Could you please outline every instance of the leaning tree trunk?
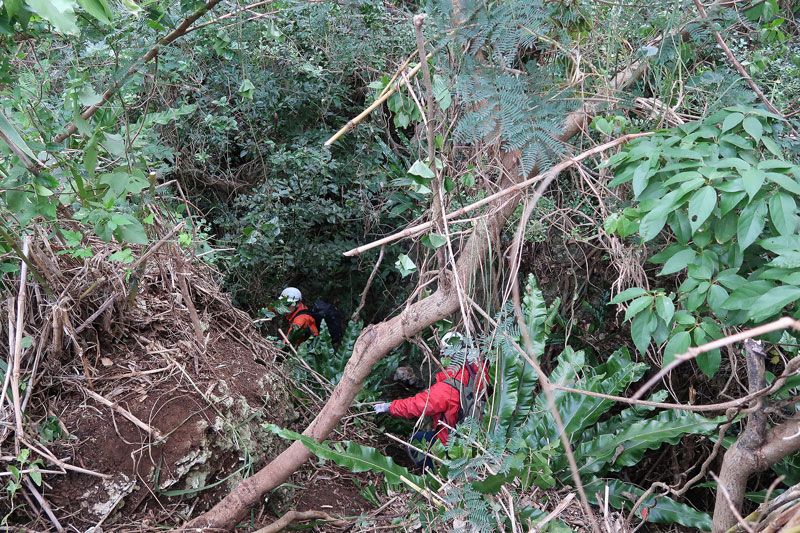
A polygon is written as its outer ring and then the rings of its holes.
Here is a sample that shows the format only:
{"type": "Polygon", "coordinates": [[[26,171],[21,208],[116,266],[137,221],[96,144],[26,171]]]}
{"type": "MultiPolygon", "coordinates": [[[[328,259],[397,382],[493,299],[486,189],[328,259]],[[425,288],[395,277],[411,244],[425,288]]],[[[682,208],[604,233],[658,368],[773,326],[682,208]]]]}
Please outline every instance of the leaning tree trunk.
{"type": "MultiPolygon", "coordinates": [[[[440,283],[438,290],[423,300],[410,304],[397,316],[381,323],[367,327],[356,341],[353,353],[344,370],[343,375],[326,404],[302,434],[323,441],[339,423],[375,365],[394,348],[436,322],[459,310],[458,294],[454,283],[440,283]]],[[[246,516],[249,509],[259,503],[265,494],[287,480],[312,454],[301,442],[295,441],[292,445],[256,474],[246,479],[232,492],[210,510],[186,524],[184,530],[194,528],[231,530],[246,516]]],[[[467,284],[464,289],[470,293],[469,283],[489,250],[497,250],[503,227],[523,196],[523,192],[518,192],[491,205],[484,224],[478,224],[461,251],[455,269],[460,279],[467,284]]],[[[580,132],[591,118],[609,99],[610,93],[624,89],[644,71],[646,63],[641,59],[619,72],[603,90],[565,118],[564,132],[558,139],[565,143],[580,132]]],[[[502,152],[499,146],[493,148],[498,154],[503,179],[502,188],[521,182],[519,152],[502,152]]],[[[444,275],[452,277],[454,271],[448,270],[444,275]]]]}
{"type": "MultiPolygon", "coordinates": [[[[748,415],[745,429],[734,444],[725,453],[719,476],[712,527],[713,533],[723,533],[737,524],[737,514],[741,514],[748,478],[753,474],[763,471],[800,448],[800,418],[790,419],[767,431],[767,417],[763,397],[753,401],[755,410],[748,415]]],[[[749,339],[744,342],[750,394],[763,389],[766,385],[764,364],[765,358],[763,343],[749,339]]]]}

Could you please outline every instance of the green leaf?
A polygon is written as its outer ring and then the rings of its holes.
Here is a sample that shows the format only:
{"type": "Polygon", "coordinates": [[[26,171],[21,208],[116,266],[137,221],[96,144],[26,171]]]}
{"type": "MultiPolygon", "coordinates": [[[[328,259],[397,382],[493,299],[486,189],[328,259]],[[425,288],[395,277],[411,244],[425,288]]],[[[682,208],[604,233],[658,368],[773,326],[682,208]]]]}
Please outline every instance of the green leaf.
{"type": "Polygon", "coordinates": [[[691,341],[689,332],[685,331],[681,331],[672,335],[664,349],[662,364],[662,366],[666,366],[673,360],[676,355],[684,353],[688,350],[691,341]]]}
{"type": "Polygon", "coordinates": [[[113,155],[118,156],[118,157],[124,155],[125,151],[125,143],[120,134],[113,134],[105,133],[104,136],[105,141],[104,144],[105,148],[113,155]]]}
{"type": "Polygon", "coordinates": [[[684,269],[691,262],[695,259],[696,253],[693,249],[687,248],[675,254],[667,260],[658,275],[666,275],[674,273],[684,269]]]}
{"type": "Polygon", "coordinates": [[[752,320],[758,322],[780,313],[785,306],[800,299],[800,287],[783,285],[771,289],[756,299],[749,311],[749,315],[752,320]]]}
{"type": "Polygon", "coordinates": [[[77,0],[79,5],[95,18],[100,21],[106,24],[110,24],[113,18],[113,14],[106,0],[77,0]]]}
{"type": "Polygon", "coordinates": [[[753,116],[749,116],[744,119],[743,123],[743,127],[746,132],[757,142],[761,139],[763,132],[763,127],[760,121],[755,117],[753,116]]]}
{"type": "Polygon", "coordinates": [[[653,296],[648,295],[642,296],[634,300],[630,303],[626,312],[624,320],[627,321],[645,309],[649,308],[652,304],[654,299],[653,296]]]}
{"type": "Polygon", "coordinates": [[[423,237],[421,241],[423,245],[429,248],[433,249],[437,249],[447,243],[447,237],[443,236],[436,233],[429,233],[423,237]]]}
{"type": "Polygon", "coordinates": [[[650,174],[650,160],[648,159],[639,164],[634,171],[632,184],[634,193],[634,197],[638,198],[640,194],[644,191],[648,183],[648,178],[650,174]]]}
{"type": "Polygon", "coordinates": [[[6,9],[6,13],[9,20],[14,19],[19,11],[22,7],[23,1],[21,0],[4,0],[3,3],[6,9]]]}
{"type": "Polygon", "coordinates": [[[253,100],[253,98],[255,87],[251,81],[247,77],[241,83],[237,91],[240,96],[249,100],[253,100]]]}
{"type": "Polygon", "coordinates": [[[768,172],[765,177],[772,182],[777,184],[788,191],[796,195],[800,195],[800,184],[794,179],[786,175],[774,172],[768,172]]]}
{"type": "Polygon", "coordinates": [[[705,186],[694,193],[689,201],[689,220],[692,232],[696,232],[697,230],[709,216],[713,211],[716,205],[717,197],[715,189],[711,186],[705,186]]]}
{"type": "Polygon", "coordinates": [[[31,479],[37,486],[41,486],[42,482],[42,476],[41,472],[37,469],[30,471],[29,475],[31,479]]]}
{"type": "Polygon", "coordinates": [[[11,123],[8,120],[4,114],[0,111],[0,131],[7,136],[12,143],[13,143],[30,158],[33,160],[37,159],[33,153],[11,123]]]}
{"type": "Polygon", "coordinates": [[[418,159],[406,173],[411,174],[417,176],[426,180],[432,180],[435,176],[433,172],[427,164],[419,160],[418,159]]]}
{"type": "Polygon", "coordinates": [[[395,264],[395,266],[402,275],[403,278],[416,271],[416,266],[412,260],[405,254],[400,254],[398,259],[395,264]]]}
{"type": "MultiPolygon", "coordinates": [[[[637,512],[640,517],[642,508],[649,509],[647,522],[671,524],[678,523],[684,526],[705,531],[711,531],[711,519],[709,515],[698,511],[687,505],[678,503],[668,497],[656,497],[651,494],[644,501],[637,512]]],[[[605,495],[605,486],[609,486],[609,504],[615,508],[630,510],[634,501],[643,495],[645,491],[631,484],[628,484],[616,479],[596,479],[586,485],[585,489],[587,497],[592,504],[599,505],[596,495],[605,495]]]]}
{"type": "Polygon", "coordinates": [[[731,129],[741,123],[745,116],[741,113],[732,113],[725,118],[722,125],[722,133],[723,133],[731,129]]]}
{"type": "MultiPolygon", "coordinates": [[[[719,368],[721,361],[721,354],[719,349],[709,351],[699,354],[696,359],[697,365],[706,376],[711,379],[719,368]]],[[[703,329],[696,327],[693,333],[695,345],[699,346],[711,340],[703,329]]]]}
{"type": "Polygon", "coordinates": [[[797,208],[795,200],[792,196],[781,191],[777,191],[769,200],[769,207],[770,217],[779,234],[784,235],[790,235],[794,234],[797,224],[797,208]]]}
{"type": "Polygon", "coordinates": [[[631,323],[631,335],[635,345],[640,353],[644,354],[650,342],[651,337],[657,326],[657,315],[652,312],[641,312],[635,316],[631,323]]]}
{"type": "Polygon", "coordinates": [[[667,221],[667,209],[655,209],[644,216],[640,224],[639,232],[644,242],[650,241],[658,235],[663,228],[667,221]]]}
{"type": "Polygon", "coordinates": [[[647,294],[647,291],[641,288],[637,287],[633,287],[623,291],[615,296],[609,303],[612,304],[616,304],[621,303],[640,296],[647,294]]]}
{"type": "Polygon", "coordinates": [[[742,181],[746,191],[751,201],[760,190],[766,178],[766,174],[763,170],[753,169],[749,169],[741,172],[742,181]]]}
{"type": "Polygon", "coordinates": [[[707,302],[712,311],[716,316],[721,317],[725,316],[727,310],[723,307],[723,303],[729,298],[729,294],[721,285],[713,284],[709,290],[707,297],[707,302]]]}
{"type": "Polygon", "coordinates": [[[121,225],[114,231],[114,235],[118,240],[136,244],[148,244],[149,240],[146,231],[140,222],[134,218],[126,214],[129,223],[121,225]]]}
{"type": "Polygon", "coordinates": [[[110,191],[117,197],[125,195],[128,193],[138,194],[145,188],[149,186],[149,182],[141,175],[141,172],[127,173],[122,167],[113,172],[104,174],[99,177],[99,183],[108,185],[110,191]]]}
{"type": "Polygon", "coordinates": [[[753,303],[753,301],[775,287],[774,283],[765,280],[749,281],[733,291],[728,299],[722,305],[723,308],[729,310],[749,310],[753,303]]]}
{"type": "Polygon", "coordinates": [[[395,464],[392,458],[383,455],[373,448],[346,441],[342,443],[347,449],[342,449],[340,445],[333,444],[333,448],[328,441],[321,443],[311,438],[286,429],[282,429],[273,424],[263,424],[264,428],[286,439],[299,441],[318,457],[331,460],[338,465],[346,468],[355,473],[370,471],[383,474],[388,482],[395,485],[404,484],[424,495],[428,492],[426,486],[432,485],[432,489],[436,490],[438,484],[431,479],[422,477],[411,473],[404,467],[395,464]]]}
{"type": "Polygon", "coordinates": [[[673,301],[668,297],[664,295],[660,295],[656,300],[656,311],[659,316],[665,321],[668,325],[674,315],[675,309],[673,301]]]}
{"type": "Polygon", "coordinates": [[[739,243],[739,249],[743,252],[759,237],[764,227],[767,211],[767,203],[764,199],[747,205],[743,210],[737,224],[737,236],[739,243]]]}
{"type": "Polygon", "coordinates": [[[27,4],[35,13],[51,23],[62,33],[71,34],[78,34],[79,30],[76,24],[76,16],[74,12],[73,4],[73,0],[26,0],[27,4]]]}

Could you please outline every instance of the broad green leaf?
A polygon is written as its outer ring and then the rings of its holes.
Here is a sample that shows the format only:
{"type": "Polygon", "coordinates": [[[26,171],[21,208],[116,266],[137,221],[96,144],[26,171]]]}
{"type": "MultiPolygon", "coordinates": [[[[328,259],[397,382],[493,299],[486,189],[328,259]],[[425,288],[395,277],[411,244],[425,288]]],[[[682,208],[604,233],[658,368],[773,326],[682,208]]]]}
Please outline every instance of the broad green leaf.
{"type": "MultiPolygon", "coordinates": [[[[698,366],[705,375],[710,379],[714,376],[719,368],[721,361],[721,354],[719,349],[715,349],[707,352],[700,353],[695,360],[698,366]]],[[[693,338],[696,346],[700,346],[712,340],[702,328],[695,328],[693,332],[693,338]]]]}
{"type": "MultiPolygon", "coordinates": [[[[705,531],[711,531],[711,518],[708,514],[700,512],[687,505],[678,503],[668,497],[656,497],[651,494],[645,499],[636,514],[641,517],[641,508],[649,509],[647,521],[655,523],[662,523],[671,524],[678,523],[684,526],[705,531]]],[[[596,495],[605,495],[605,486],[609,486],[609,504],[617,509],[624,509],[626,514],[633,504],[631,500],[640,498],[645,491],[631,484],[628,484],[616,479],[594,479],[585,486],[587,497],[592,504],[600,505],[596,495]]]]}
{"type": "Polygon", "coordinates": [[[122,224],[114,231],[114,235],[118,240],[136,244],[148,244],[149,240],[145,230],[141,223],[133,217],[126,215],[129,223],[122,224]]]}
{"type": "Polygon", "coordinates": [[[423,237],[421,241],[423,245],[429,248],[433,249],[437,249],[447,243],[447,237],[443,236],[436,233],[429,233],[423,237]]]}
{"type": "Polygon", "coordinates": [[[744,119],[744,115],[741,113],[732,113],[725,118],[722,125],[722,133],[723,133],[733,128],[739,124],[744,119]]]}
{"type": "Polygon", "coordinates": [[[721,141],[726,142],[744,150],[748,150],[748,151],[753,149],[752,143],[739,135],[733,134],[730,134],[722,136],[721,141]]]}
{"type": "Polygon", "coordinates": [[[647,185],[650,172],[650,159],[641,162],[634,171],[632,183],[634,193],[634,197],[638,198],[641,193],[643,192],[647,185]]]}
{"type": "Polygon", "coordinates": [[[769,172],[765,174],[767,179],[777,184],[786,190],[796,195],[800,195],[800,184],[794,178],[775,172],[769,172]]]}
{"type": "Polygon", "coordinates": [[[713,211],[716,205],[717,197],[715,189],[711,186],[705,186],[694,193],[689,201],[689,221],[692,231],[696,232],[699,227],[703,224],[713,211]]]}
{"type": "Polygon", "coordinates": [[[14,19],[21,8],[23,3],[23,0],[4,0],[3,3],[6,9],[6,13],[9,20],[14,19]]]}
{"type": "Polygon", "coordinates": [[[675,308],[673,301],[668,296],[662,295],[657,297],[656,302],[656,311],[659,316],[665,321],[668,325],[674,314],[675,308]]]}
{"type": "Polygon", "coordinates": [[[716,419],[708,419],[696,413],[685,411],[670,411],[660,412],[655,418],[634,421],[615,434],[603,434],[581,444],[576,450],[576,457],[586,461],[579,462],[579,472],[583,475],[618,470],[638,463],[647,450],[660,448],[664,443],[677,444],[685,434],[710,434],[715,431],[720,421],[724,421],[723,417],[716,419]]]}
{"type": "Polygon", "coordinates": [[[741,172],[742,181],[746,191],[751,201],[760,190],[766,178],[766,174],[764,171],[757,169],[749,169],[741,172]]]}
{"type": "Polygon", "coordinates": [[[724,216],[737,207],[740,201],[746,196],[746,192],[742,191],[740,192],[724,192],[720,193],[720,216],[724,216]]]}
{"type": "Polygon", "coordinates": [[[681,331],[671,336],[664,350],[662,362],[662,366],[666,366],[673,360],[676,355],[684,353],[688,350],[691,341],[689,332],[685,331],[681,331]]]}
{"type": "Polygon", "coordinates": [[[790,235],[794,234],[797,224],[797,208],[795,200],[792,196],[781,191],[777,191],[769,200],[769,207],[770,217],[775,227],[781,235],[790,235]]]}
{"type": "Polygon", "coordinates": [[[658,235],[663,228],[667,221],[667,209],[657,209],[648,213],[642,220],[640,224],[639,232],[644,242],[650,241],[658,235]]]}
{"type": "Polygon", "coordinates": [[[624,320],[627,321],[645,309],[649,308],[652,304],[654,299],[653,296],[648,295],[642,296],[634,300],[630,303],[626,312],[624,320]]]}
{"type": "Polygon", "coordinates": [[[114,196],[119,197],[129,193],[138,194],[145,188],[149,186],[149,182],[139,173],[131,174],[121,168],[113,172],[104,174],[99,177],[99,183],[107,185],[114,196]]]}
{"type": "Polygon", "coordinates": [[[412,260],[405,254],[400,254],[398,259],[395,264],[395,266],[402,275],[403,278],[416,271],[416,266],[412,260]]]}
{"type": "Polygon", "coordinates": [[[110,24],[113,18],[113,14],[106,0],[77,0],[79,5],[95,18],[100,21],[106,24],[110,24]]]}
{"type": "Polygon", "coordinates": [[[76,18],[72,0],[25,0],[32,11],[55,26],[60,32],[68,34],[78,34],[79,30],[76,23],[76,18]]]}
{"type": "Polygon", "coordinates": [[[9,139],[13,143],[30,158],[33,160],[37,159],[33,153],[11,123],[8,120],[4,114],[0,111],[0,129],[9,139]]]}
{"type": "Polygon", "coordinates": [[[785,306],[800,299],[800,287],[782,285],[771,289],[756,299],[749,311],[749,315],[753,321],[758,322],[780,313],[785,306]]]}
{"type": "Polygon", "coordinates": [[[764,227],[767,211],[767,202],[763,199],[746,206],[743,210],[737,224],[737,236],[739,243],[739,247],[742,252],[759,237],[764,227]]]}
{"type": "Polygon", "coordinates": [[[255,87],[251,81],[247,78],[242,80],[237,92],[241,97],[249,100],[253,100],[255,87]]]}
{"type": "Polygon", "coordinates": [[[761,139],[763,132],[763,127],[760,121],[756,117],[752,116],[747,116],[743,121],[743,127],[746,132],[757,142],[761,139]]]}
{"type": "Polygon", "coordinates": [[[433,179],[435,176],[433,172],[427,164],[419,160],[417,160],[408,171],[408,173],[419,177],[428,180],[433,179]]]}
{"type": "Polygon", "coordinates": [[[688,264],[694,260],[696,256],[696,252],[692,248],[687,248],[675,254],[667,260],[658,275],[666,275],[675,273],[686,268],[688,264]]]}
{"type": "Polygon", "coordinates": [[[771,281],[763,280],[757,280],[748,282],[733,291],[728,299],[723,303],[722,308],[729,310],[749,310],[755,300],[776,286],[771,281]]]}
{"type": "Polygon", "coordinates": [[[712,311],[716,315],[719,317],[725,316],[727,311],[722,305],[729,298],[729,294],[721,285],[713,284],[709,290],[707,297],[707,302],[712,311]]]}
{"type": "Polygon", "coordinates": [[[370,471],[383,474],[390,484],[404,484],[422,494],[428,490],[424,487],[432,485],[435,490],[437,484],[431,479],[424,478],[411,473],[404,467],[395,464],[392,458],[382,455],[374,448],[362,446],[355,442],[343,441],[344,449],[338,444],[333,445],[328,441],[321,443],[310,437],[305,436],[289,430],[280,428],[273,424],[263,424],[264,428],[286,439],[299,441],[318,457],[331,460],[339,466],[343,466],[356,473],[370,471]]]}
{"type": "Polygon", "coordinates": [[[125,143],[120,134],[114,134],[104,133],[104,144],[105,148],[113,155],[120,156],[124,155],[125,151],[125,143]]]}
{"type": "Polygon", "coordinates": [[[631,335],[635,345],[640,353],[644,354],[649,346],[652,335],[658,325],[657,315],[651,311],[638,313],[631,322],[631,335]]]}
{"type": "Polygon", "coordinates": [[[637,287],[633,287],[623,291],[615,296],[609,303],[612,304],[616,304],[621,303],[640,296],[647,294],[647,291],[641,288],[637,287]]]}
{"type": "Polygon", "coordinates": [[[126,9],[132,13],[137,13],[141,11],[142,9],[137,3],[132,0],[121,0],[121,2],[126,9]]]}

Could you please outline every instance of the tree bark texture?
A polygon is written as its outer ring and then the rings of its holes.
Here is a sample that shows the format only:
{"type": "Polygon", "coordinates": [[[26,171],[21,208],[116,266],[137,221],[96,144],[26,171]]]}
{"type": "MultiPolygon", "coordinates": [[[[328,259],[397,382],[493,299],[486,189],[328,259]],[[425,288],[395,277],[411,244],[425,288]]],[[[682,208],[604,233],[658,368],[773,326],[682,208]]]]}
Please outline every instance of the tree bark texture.
{"type": "MultiPolygon", "coordinates": [[[[763,397],[754,401],[756,410],[749,414],[745,429],[734,444],[725,453],[719,476],[718,484],[728,492],[731,504],[725,498],[722,490],[718,489],[713,517],[712,533],[722,533],[736,525],[737,519],[730,506],[733,505],[741,513],[748,479],[752,474],[764,471],[788,455],[800,449],[800,418],[790,418],[779,425],[767,430],[767,416],[763,409],[763,397]]],[[[749,339],[744,342],[750,393],[756,392],[766,387],[764,362],[765,358],[765,350],[762,342],[749,339]]]]}

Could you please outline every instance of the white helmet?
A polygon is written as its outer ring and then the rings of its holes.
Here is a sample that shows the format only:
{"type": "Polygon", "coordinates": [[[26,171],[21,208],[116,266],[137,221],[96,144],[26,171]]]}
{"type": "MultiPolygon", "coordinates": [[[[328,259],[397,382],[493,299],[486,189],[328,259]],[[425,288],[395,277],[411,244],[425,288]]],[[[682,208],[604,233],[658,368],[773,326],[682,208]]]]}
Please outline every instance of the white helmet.
{"type": "Polygon", "coordinates": [[[286,299],[289,304],[293,304],[297,302],[302,300],[302,295],[300,291],[296,288],[292,287],[288,287],[283,290],[280,296],[281,299],[286,299]]]}
{"type": "Polygon", "coordinates": [[[462,335],[457,332],[451,331],[442,336],[440,347],[442,351],[449,347],[457,347],[461,345],[464,340],[462,335]]]}

